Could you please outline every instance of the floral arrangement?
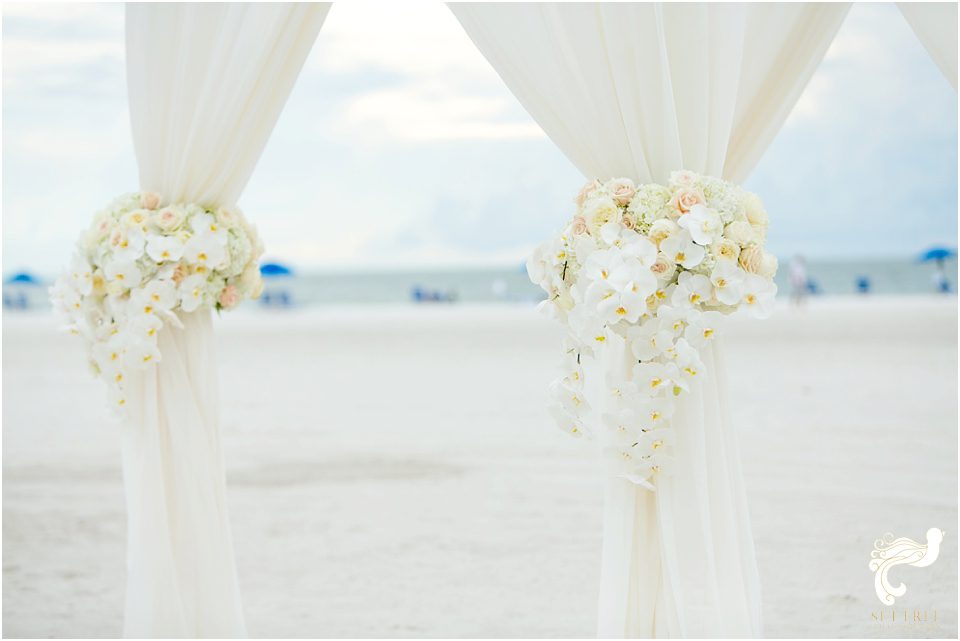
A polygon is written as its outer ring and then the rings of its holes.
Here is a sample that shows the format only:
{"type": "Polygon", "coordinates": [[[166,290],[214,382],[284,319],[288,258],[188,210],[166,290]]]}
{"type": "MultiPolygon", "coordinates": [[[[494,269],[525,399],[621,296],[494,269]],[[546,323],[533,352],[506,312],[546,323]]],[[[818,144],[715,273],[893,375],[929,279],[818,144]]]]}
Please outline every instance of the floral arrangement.
{"type": "Polygon", "coordinates": [[[598,440],[614,473],[653,490],[657,473],[668,472],[674,433],[670,421],[678,396],[689,392],[694,381],[704,374],[699,350],[714,338],[721,318],[743,308],[759,318],[770,314],[775,294],[776,258],[763,250],[769,220],[760,198],[726,181],[686,171],[675,171],[667,185],[651,184],[636,185],[627,178],[588,182],[576,197],[577,213],[561,234],[538,247],[527,263],[529,278],[548,293],[540,307],[568,328],[561,374],[551,386],[551,413],[563,430],[577,437],[590,434],[589,422],[604,426],[598,440]],[[604,413],[589,420],[592,411],[585,394],[582,356],[595,356],[616,344],[630,351],[634,365],[626,373],[610,367],[604,386],[610,398],[601,403],[604,413]]]}
{"type": "Polygon", "coordinates": [[[236,208],[210,208],[194,204],[163,204],[155,193],[135,193],[122,196],[96,215],[90,228],[81,235],[70,269],[62,274],[50,291],[54,307],[65,319],[69,330],[86,340],[92,371],[108,383],[112,406],[121,411],[126,403],[125,381],[129,371],[151,367],[163,357],[158,348],[158,333],[167,322],[182,328],[178,312],[188,313],[202,308],[233,309],[244,298],[258,298],[263,286],[257,262],[264,249],[254,229],[236,208]]]}

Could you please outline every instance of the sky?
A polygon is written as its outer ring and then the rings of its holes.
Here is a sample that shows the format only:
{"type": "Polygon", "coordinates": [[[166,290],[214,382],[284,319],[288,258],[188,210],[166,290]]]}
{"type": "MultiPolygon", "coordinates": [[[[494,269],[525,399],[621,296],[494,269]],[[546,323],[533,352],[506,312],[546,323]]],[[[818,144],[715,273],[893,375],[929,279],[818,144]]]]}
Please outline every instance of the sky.
{"type": "MultiPolygon", "coordinates": [[[[265,240],[268,257],[286,260],[303,269],[383,269],[519,264],[533,247],[559,229],[573,213],[571,199],[585,180],[521,107],[442,3],[339,2],[332,9],[240,203],[265,240]]],[[[859,4],[855,6],[787,122],[744,186],[762,196],[772,219],[767,248],[784,258],[799,252],[813,258],[907,257],[935,244],[957,245],[957,93],[936,67],[893,4],[859,4]]],[[[138,189],[126,101],[122,5],[3,4],[3,271],[27,269],[50,275],[67,262],[76,238],[95,212],[118,194],[138,189]]]]}

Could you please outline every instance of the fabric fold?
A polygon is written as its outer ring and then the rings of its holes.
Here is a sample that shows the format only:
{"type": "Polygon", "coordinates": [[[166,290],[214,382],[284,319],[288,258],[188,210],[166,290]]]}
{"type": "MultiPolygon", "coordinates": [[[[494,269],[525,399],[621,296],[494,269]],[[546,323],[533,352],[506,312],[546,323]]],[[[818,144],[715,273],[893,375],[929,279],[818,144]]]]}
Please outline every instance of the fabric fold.
{"type": "MultiPolygon", "coordinates": [[[[126,5],[127,78],[132,130],[142,190],[160,193],[165,201],[229,207],[236,205],[276,122],[330,6],[326,4],[234,4],[147,3],[126,5]]],[[[123,463],[128,518],[127,577],[124,634],[129,637],[243,637],[245,629],[226,502],[224,463],[220,438],[216,360],[210,310],[182,314],[183,329],[166,323],[157,339],[162,358],[155,368],[133,375],[127,385],[129,417],[124,426],[123,463]]]]}
{"type": "Polygon", "coordinates": [[[898,2],[897,6],[916,36],[947,79],[956,90],[958,86],[958,6],[956,2],[898,2]]]}

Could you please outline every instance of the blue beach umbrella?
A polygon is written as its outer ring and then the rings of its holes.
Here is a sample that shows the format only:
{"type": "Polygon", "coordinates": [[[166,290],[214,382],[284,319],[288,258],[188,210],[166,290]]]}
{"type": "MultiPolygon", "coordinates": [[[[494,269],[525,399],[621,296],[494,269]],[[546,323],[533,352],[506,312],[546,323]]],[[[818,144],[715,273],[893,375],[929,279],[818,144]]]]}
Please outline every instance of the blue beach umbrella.
{"type": "Polygon", "coordinates": [[[934,247],[921,254],[918,259],[919,262],[924,262],[944,260],[948,258],[957,257],[957,250],[943,247],[934,247]]]}
{"type": "Polygon", "coordinates": [[[7,278],[4,282],[5,284],[22,283],[26,284],[39,285],[40,283],[39,279],[26,272],[19,272],[7,278]]]}
{"type": "Polygon", "coordinates": [[[268,262],[260,265],[261,276],[283,276],[292,275],[292,270],[288,267],[279,263],[268,262]]]}

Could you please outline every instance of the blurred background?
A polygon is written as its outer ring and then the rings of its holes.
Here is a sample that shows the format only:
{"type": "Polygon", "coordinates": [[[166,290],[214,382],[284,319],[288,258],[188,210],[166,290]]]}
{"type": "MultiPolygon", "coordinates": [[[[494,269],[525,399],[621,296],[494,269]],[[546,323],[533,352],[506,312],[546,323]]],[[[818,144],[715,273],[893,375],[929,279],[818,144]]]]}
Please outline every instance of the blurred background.
{"type": "MultiPolygon", "coordinates": [[[[335,3],[241,202],[262,233],[270,261],[282,266],[264,304],[530,300],[541,295],[526,279],[522,264],[529,251],[571,217],[573,196],[584,180],[515,100],[442,3],[378,4],[335,3]]],[[[802,255],[809,292],[826,295],[861,293],[898,294],[955,291],[957,218],[957,97],[893,4],[856,4],[784,128],[745,185],[763,197],[773,220],[767,248],[779,256],[781,292],[788,283],[791,263],[802,255]],[[945,260],[920,260],[933,248],[945,260]]],[[[49,282],[68,258],[80,228],[116,194],[138,188],[125,95],[122,5],[71,5],[5,4],[3,26],[3,266],[6,306],[45,305],[45,289],[30,282],[49,282]]]]}

